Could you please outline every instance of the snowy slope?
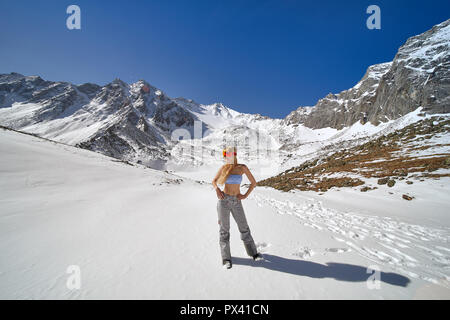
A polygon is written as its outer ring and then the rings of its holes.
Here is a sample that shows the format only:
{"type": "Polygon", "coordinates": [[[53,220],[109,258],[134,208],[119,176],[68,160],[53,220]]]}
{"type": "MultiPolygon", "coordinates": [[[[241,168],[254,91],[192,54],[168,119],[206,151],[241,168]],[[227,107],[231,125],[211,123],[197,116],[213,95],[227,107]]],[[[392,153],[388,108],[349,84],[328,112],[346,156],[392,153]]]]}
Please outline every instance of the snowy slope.
{"type": "Polygon", "coordinates": [[[284,193],[269,188],[257,187],[243,204],[253,236],[266,261],[253,262],[246,255],[235,223],[231,223],[231,247],[234,265],[230,271],[221,268],[215,192],[209,182],[196,181],[137,165],[133,166],[93,152],[11,131],[0,129],[0,206],[0,298],[89,299],[125,298],[176,299],[363,299],[450,298],[449,275],[449,204],[446,200],[448,180],[445,189],[434,183],[414,205],[401,199],[379,200],[384,195],[364,194],[348,190],[348,194],[284,193]],[[81,273],[81,289],[69,290],[66,285],[69,277],[68,266],[79,266],[81,273]],[[367,268],[374,265],[381,269],[380,288],[369,289],[367,268]],[[434,209],[429,217],[426,212],[434,202],[434,209]],[[342,201],[351,197],[354,201],[342,201]]]}

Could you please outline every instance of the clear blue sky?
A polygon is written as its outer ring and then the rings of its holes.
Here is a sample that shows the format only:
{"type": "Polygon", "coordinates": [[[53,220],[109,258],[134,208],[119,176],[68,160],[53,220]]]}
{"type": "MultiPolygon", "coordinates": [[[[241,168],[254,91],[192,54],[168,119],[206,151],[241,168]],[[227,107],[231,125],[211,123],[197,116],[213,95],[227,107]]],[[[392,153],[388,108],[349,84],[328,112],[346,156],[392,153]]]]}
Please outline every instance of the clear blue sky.
{"type": "Polygon", "coordinates": [[[241,112],[262,114],[275,118],[282,118],[299,106],[313,105],[329,92],[336,93],[351,87],[358,82],[369,65],[393,60],[398,48],[410,37],[423,32],[449,18],[450,1],[429,0],[425,1],[404,0],[374,1],[298,1],[192,0],[180,1],[162,0],[158,1],[42,0],[36,1],[0,0],[0,73],[18,72],[27,75],[39,75],[45,79],[55,81],[67,81],[77,84],[92,82],[104,85],[117,77],[129,83],[142,79],[159,88],[171,97],[191,98],[200,103],[220,102],[241,112]],[[81,30],[67,30],[66,25],[66,9],[72,3],[81,7],[81,30]],[[376,3],[381,9],[381,30],[366,29],[366,7],[376,3]]]}

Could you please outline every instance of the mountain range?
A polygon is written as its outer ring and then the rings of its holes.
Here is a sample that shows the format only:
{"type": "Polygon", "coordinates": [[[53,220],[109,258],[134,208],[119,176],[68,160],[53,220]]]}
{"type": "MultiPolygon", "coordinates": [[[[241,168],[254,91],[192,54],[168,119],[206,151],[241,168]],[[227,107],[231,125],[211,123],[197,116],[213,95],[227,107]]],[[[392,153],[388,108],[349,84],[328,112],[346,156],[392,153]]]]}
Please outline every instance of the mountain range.
{"type": "Polygon", "coordinates": [[[363,143],[380,135],[387,134],[417,121],[417,117],[408,117],[409,114],[444,114],[450,112],[450,18],[419,35],[409,38],[400,48],[392,61],[369,66],[363,77],[354,87],[336,94],[331,93],[319,100],[315,106],[301,106],[291,112],[283,119],[275,119],[259,114],[241,113],[220,103],[206,105],[183,97],[171,98],[161,90],[142,80],[128,84],[118,78],[104,86],[91,83],[77,85],[67,82],[45,80],[38,76],[28,76],[17,73],[0,74],[0,125],[97,152],[125,161],[137,163],[160,170],[183,170],[215,165],[220,161],[222,148],[229,142],[235,142],[240,151],[241,159],[250,163],[266,158],[268,171],[259,173],[259,177],[267,177],[322,154],[363,143]]]}

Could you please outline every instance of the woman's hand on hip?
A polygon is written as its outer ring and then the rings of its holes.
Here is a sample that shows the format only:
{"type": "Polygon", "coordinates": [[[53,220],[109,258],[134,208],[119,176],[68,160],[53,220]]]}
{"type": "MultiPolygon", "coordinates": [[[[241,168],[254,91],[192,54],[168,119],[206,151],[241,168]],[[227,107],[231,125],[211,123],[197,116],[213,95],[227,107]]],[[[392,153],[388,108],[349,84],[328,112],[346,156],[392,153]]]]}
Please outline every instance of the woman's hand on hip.
{"type": "Polygon", "coordinates": [[[240,194],[239,193],[236,197],[238,198],[236,199],[243,200],[241,199],[246,199],[247,196],[240,194]]]}
{"type": "Polygon", "coordinates": [[[225,198],[224,194],[222,190],[221,191],[219,187],[218,189],[217,187],[216,192],[218,199],[223,199],[225,198]]]}

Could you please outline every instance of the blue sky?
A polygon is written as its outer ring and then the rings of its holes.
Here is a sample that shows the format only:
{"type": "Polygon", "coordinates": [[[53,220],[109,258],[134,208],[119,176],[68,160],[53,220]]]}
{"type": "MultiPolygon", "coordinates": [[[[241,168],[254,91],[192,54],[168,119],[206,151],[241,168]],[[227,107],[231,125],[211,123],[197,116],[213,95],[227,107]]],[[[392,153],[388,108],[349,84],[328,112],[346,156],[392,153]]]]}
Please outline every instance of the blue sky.
{"type": "Polygon", "coordinates": [[[0,0],[0,73],[18,72],[27,75],[39,75],[45,79],[55,81],[67,81],[77,84],[92,82],[104,85],[117,77],[129,83],[142,79],[159,88],[171,97],[186,97],[205,104],[220,102],[241,112],[262,114],[275,118],[282,118],[299,106],[313,105],[330,92],[335,93],[348,89],[357,83],[370,65],[393,60],[398,48],[410,37],[426,31],[435,25],[449,18],[450,1],[416,1],[412,0],[368,1],[295,1],[291,0],[261,1],[199,1],[195,0],[177,1],[118,1],[42,0],[38,1],[0,0]],[[76,3],[81,9],[81,30],[67,30],[66,25],[66,7],[76,3]],[[381,8],[381,30],[368,30],[366,8],[373,3],[381,8]]]}

